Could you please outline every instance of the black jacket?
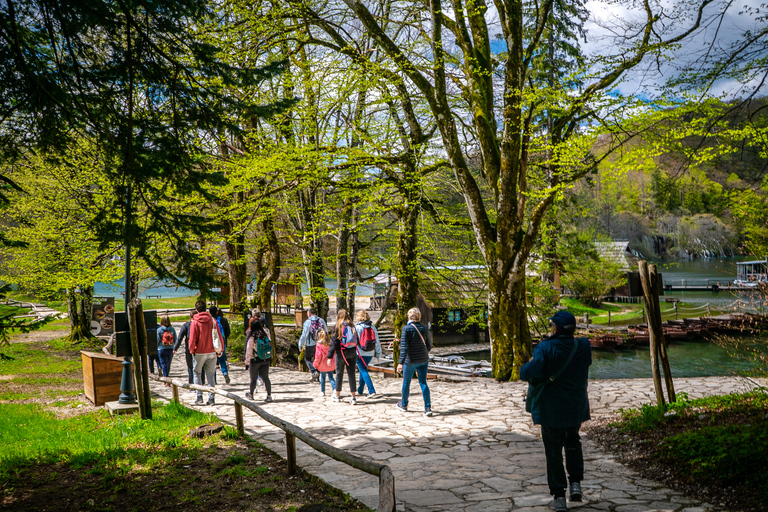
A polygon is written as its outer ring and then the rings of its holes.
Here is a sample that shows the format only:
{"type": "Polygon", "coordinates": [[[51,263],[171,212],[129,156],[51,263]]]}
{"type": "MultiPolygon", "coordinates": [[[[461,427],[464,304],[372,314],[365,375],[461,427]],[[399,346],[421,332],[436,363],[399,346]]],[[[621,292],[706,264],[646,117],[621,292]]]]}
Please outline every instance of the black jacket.
{"type": "Polygon", "coordinates": [[[428,362],[429,358],[428,354],[431,349],[431,341],[427,326],[416,322],[410,322],[403,327],[400,342],[400,352],[398,364],[419,364],[428,362]],[[421,333],[421,338],[418,334],[421,333]],[[424,341],[422,343],[422,336],[424,341]]]}
{"type": "Polygon", "coordinates": [[[220,322],[225,339],[225,340],[229,340],[231,330],[230,329],[230,325],[227,318],[223,316],[216,317],[220,322]]]}
{"type": "Polygon", "coordinates": [[[189,353],[188,340],[189,339],[191,320],[182,325],[179,331],[176,342],[173,347],[173,351],[177,351],[183,340],[185,343],[185,351],[189,353]]]}

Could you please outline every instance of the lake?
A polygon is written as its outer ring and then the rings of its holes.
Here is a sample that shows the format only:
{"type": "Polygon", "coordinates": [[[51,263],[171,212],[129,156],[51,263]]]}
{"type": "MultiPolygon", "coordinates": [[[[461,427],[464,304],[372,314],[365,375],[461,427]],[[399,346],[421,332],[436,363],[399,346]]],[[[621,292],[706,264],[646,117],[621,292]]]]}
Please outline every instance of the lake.
{"type": "MultiPolygon", "coordinates": [[[[668,345],[671,372],[673,377],[697,377],[731,375],[735,373],[748,372],[754,368],[754,364],[745,356],[745,352],[734,349],[729,350],[709,341],[704,340],[696,342],[673,342],[668,345]]],[[[615,351],[592,350],[593,362],[590,368],[589,377],[595,379],[652,378],[649,347],[638,347],[631,349],[623,349],[615,351]]],[[[471,352],[462,355],[468,360],[483,360],[490,361],[490,351],[471,352]]],[[[764,336],[754,339],[753,346],[768,355],[768,339],[764,336]]]]}

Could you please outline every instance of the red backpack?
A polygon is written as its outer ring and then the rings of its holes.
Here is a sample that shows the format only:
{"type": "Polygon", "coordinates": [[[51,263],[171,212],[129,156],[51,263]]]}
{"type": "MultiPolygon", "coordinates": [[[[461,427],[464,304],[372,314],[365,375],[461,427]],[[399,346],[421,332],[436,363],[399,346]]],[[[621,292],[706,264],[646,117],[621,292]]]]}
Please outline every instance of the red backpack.
{"type": "Polygon", "coordinates": [[[161,340],[162,344],[165,345],[172,345],[174,341],[173,336],[173,335],[170,330],[166,330],[163,334],[161,340]]]}
{"type": "Polygon", "coordinates": [[[374,330],[371,325],[364,325],[361,333],[359,339],[359,346],[362,351],[369,352],[375,350],[376,344],[376,335],[374,330]]]}

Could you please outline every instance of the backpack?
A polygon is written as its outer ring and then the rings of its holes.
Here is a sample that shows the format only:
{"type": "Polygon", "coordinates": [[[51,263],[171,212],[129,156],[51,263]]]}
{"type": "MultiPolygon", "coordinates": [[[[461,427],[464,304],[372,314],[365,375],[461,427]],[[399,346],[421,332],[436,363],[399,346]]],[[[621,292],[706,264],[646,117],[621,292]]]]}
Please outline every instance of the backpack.
{"type": "Polygon", "coordinates": [[[271,358],[272,348],[269,338],[265,337],[259,337],[256,341],[256,357],[263,361],[267,359],[271,358]]]}
{"type": "Polygon", "coordinates": [[[371,325],[364,325],[362,332],[359,337],[359,343],[361,350],[367,352],[375,350],[376,344],[376,336],[374,330],[371,325]]]}
{"type": "Polygon", "coordinates": [[[162,336],[161,341],[163,345],[172,345],[174,342],[173,335],[171,331],[167,330],[165,330],[162,336]]]}
{"type": "Polygon", "coordinates": [[[340,342],[342,349],[347,349],[356,348],[357,344],[357,330],[353,327],[345,326],[342,332],[342,338],[340,342]],[[351,329],[353,334],[354,334],[352,342],[347,342],[347,337],[346,335],[347,329],[351,329]]]}
{"type": "Polygon", "coordinates": [[[322,324],[319,317],[318,317],[310,321],[309,336],[312,341],[317,342],[319,333],[323,328],[322,324]]]}

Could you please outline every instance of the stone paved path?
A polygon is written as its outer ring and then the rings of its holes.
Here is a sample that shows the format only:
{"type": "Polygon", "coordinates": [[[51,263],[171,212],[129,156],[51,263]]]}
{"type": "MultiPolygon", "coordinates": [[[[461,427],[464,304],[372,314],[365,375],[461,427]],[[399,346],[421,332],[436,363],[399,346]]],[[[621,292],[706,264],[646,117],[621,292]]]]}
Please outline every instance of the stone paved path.
{"type": "MultiPolygon", "coordinates": [[[[533,426],[522,401],[525,383],[498,383],[488,378],[464,382],[429,382],[435,417],[422,416],[423,404],[417,383],[413,382],[409,413],[401,413],[394,408],[400,396],[401,379],[374,380],[379,399],[359,400],[357,405],[331,402],[329,389],[324,397],[319,395],[319,385],[308,383],[308,374],[273,368],[270,373],[274,403],[262,404],[266,411],[293,423],[332,445],[389,465],[394,473],[399,511],[509,512],[546,512],[551,498],[546,484],[545,459],[538,426],[533,426]]],[[[611,511],[620,512],[668,511],[673,512],[703,512],[713,508],[636,475],[583,435],[585,462],[584,503],[569,503],[569,507],[583,512],[611,511]]],[[[378,479],[328,458],[297,440],[298,465],[375,509],[378,502],[378,479]]],[[[650,402],[653,391],[651,379],[590,381],[589,394],[593,417],[650,402]]],[[[692,397],[741,391],[754,387],[754,383],[738,377],[675,379],[676,390],[692,397]]],[[[245,409],[246,433],[285,457],[284,433],[245,409]]],[[[232,383],[223,387],[242,396],[247,390],[248,376],[242,367],[232,365],[232,383]]],[[[215,406],[199,408],[216,413],[222,420],[235,424],[233,402],[219,397],[215,406]]],[[[187,380],[183,357],[174,357],[171,377],[187,380]]],[[[180,388],[181,401],[193,407],[195,393],[180,388]]],[[[170,389],[153,382],[153,392],[170,399],[170,389]]],[[[264,387],[256,388],[255,398],[264,399],[264,387]]],[[[348,400],[350,391],[345,381],[341,396],[348,400]]]]}

